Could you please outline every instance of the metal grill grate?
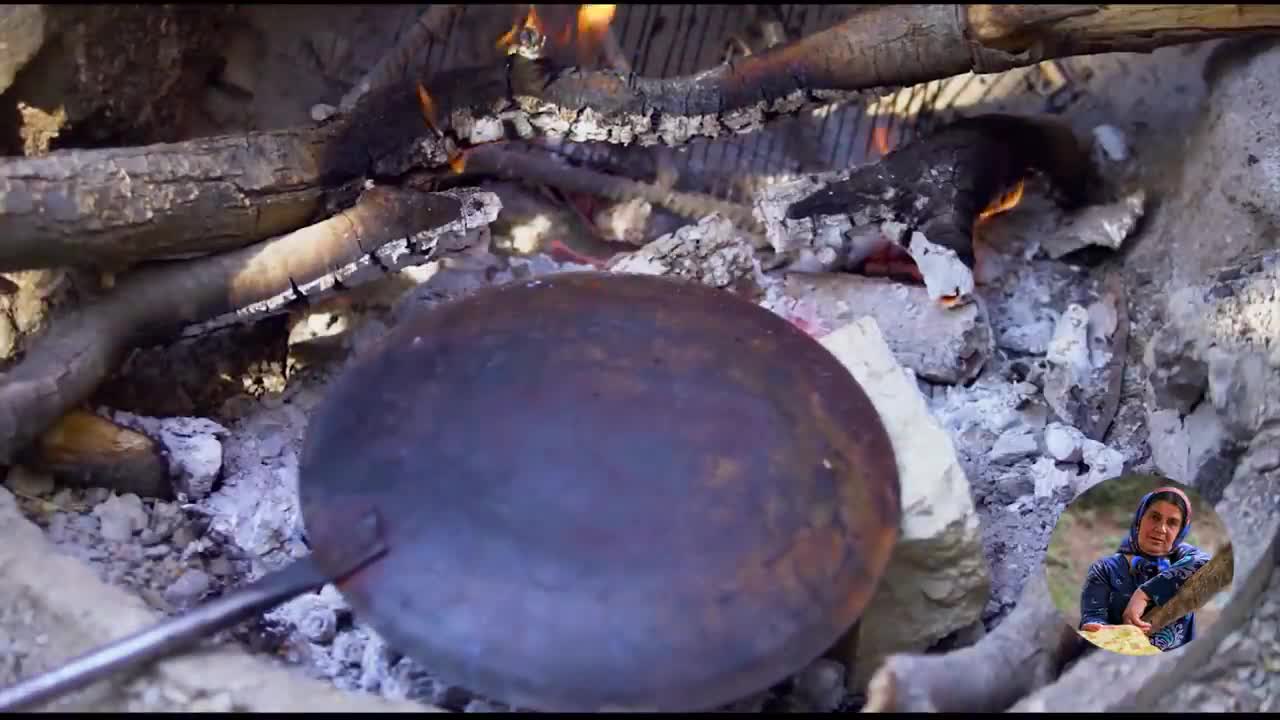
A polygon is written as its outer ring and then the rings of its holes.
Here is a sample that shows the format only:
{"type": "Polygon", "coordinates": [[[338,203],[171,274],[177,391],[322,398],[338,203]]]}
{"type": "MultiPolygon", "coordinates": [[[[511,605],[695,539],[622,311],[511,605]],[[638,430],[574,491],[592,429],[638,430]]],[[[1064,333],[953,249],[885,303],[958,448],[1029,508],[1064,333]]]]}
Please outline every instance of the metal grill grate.
{"type": "MultiPolygon", "coordinates": [[[[713,194],[724,199],[744,201],[761,186],[798,174],[845,168],[879,159],[882,149],[895,147],[963,114],[981,111],[1042,112],[1053,109],[1053,103],[1071,83],[1059,64],[987,76],[965,75],[916,85],[864,103],[835,104],[801,116],[776,120],[762,131],[735,137],[693,141],[674,154],[680,174],[680,189],[713,194]]],[[[761,6],[684,4],[619,4],[613,25],[618,41],[636,73],[649,77],[669,77],[691,74],[721,63],[729,38],[744,31],[761,6]]],[[[441,70],[477,62],[494,52],[493,43],[527,5],[465,6],[447,33],[443,47],[427,47],[420,56],[426,66],[441,70]]],[[[869,6],[791,4],[776,6],[790,40],[831,27],[869,6]]]]}

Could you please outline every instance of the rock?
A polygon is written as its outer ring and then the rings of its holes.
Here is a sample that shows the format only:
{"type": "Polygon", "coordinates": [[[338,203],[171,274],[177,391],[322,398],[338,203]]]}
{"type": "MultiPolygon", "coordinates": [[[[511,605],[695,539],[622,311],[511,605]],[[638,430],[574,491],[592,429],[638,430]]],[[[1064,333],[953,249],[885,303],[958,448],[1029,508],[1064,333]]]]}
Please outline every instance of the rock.
{"type": "Polygon", "coordinates": [[[0,93],[5,92],[12,84],[16,76],[41,47],[45,40],[46,20],[46,6],[39,4],[14,4],[0,7],[0,38],[4,38],[0,45],[0,93]]]}
{"type": "Polygon", "coordinates": [[[866,391],[877,410],[893,444],[899,468],[903,513],[900,538],[879,588],[846,646],[853,653],[848,664],[855,668],[848,681],[850,689],[860,689],[883,657],[890,653],[919,651],[980,618],[991,585],[982,549],[978,519],[970,494],[970,484],[957,458],[951,436],[931,414],[910,373],[897,362],[873,318],[862,318],[819,339],[822,344],[840,360],[866,391]]]}
{"type": "Polygon", "coordinates": [[[112,495],[92,509],[92,513],[99,519],[101,537],[110,542],[125,542],[131,539],[134,533],[142,530],[147,525],[148,519],[140,498],[132,493],[123,495],[112,495]]]}
{"type": "Polygon", "coordinates": [[[3,484],[16,494],[31,497],[38,497],[52,493],[55,489],[55,479],[50,475],[33,471],[21,465],[14,465],[9,470],[3,484]]]}
{"type": "Polygon", "coordinates": [[[1045,375],[1044,397],[1060,420],[1064,423],[1080,429],[1088,439],[1100,440],[1109,428],[1118,407],[1127,346],[1129,325],[1126,296],[1118,274],[1112,274],[1100,298],[1086,307],[1073,303],[1062,313],[1046,355],[1049,367],[1045,375]]]}
{"type": "Polygon", "coordinates": [[[1030,468],[1035,498],[1052,498],[1061,489],[1072,490],[1075,485],[1076,472],[1060,469],[1052,459],[1041,457],[1030,468]]]}
{"type": "Polygon", "coordinates": [[[1155,410],[1172,410],[1181,415],[1186,415],[1201,400],[1208,385],[1208,369],[1206,363],[1197,357],[1194,340],[1183,334],[1175,325],[1164,325],[1155,331],[1144,350],[1144,363],[1148,371],[1148,391],[1149,401],[1155,410]]]}
{"type": "Polygon", "coordinates": [[[1044,431],[1043,438],[1046,453],[1052,458],[1060,462],[1079,462],[1082,457],[1082,446],[1086,438],[1075,428],[1058,423],[1050,423],[1044,431]]]}
{"type": "Polygon", "coordinates": [[[225,427],[209,419],[189,417],[151,418],[117,410],[112,416],[117,423],[144,433],[158,441],[163,447],[175,490],[193,500],[206,497],[212,490],[222,468],[223,456],[222,445],[219,439],[230,434],[225,427]]]}
{"type": "Polygon", "coordinates": [[[1039,450],[1039,445],[1029,428],[1013,428],[1001,434],[996,440],[989,454],[989,459],[996,464],[1012,464],[1024,458],[1037,454],[1039,450]]]}
{"type": "Polygon", "coordinates": [[[607,264],[611,272],[676,276],[696,280],[709,286],[734,291],[753,297],[759,293],[764,281],[751,243],[730,221],[718,215],[709,215],[693,225],[686,225],[674,232],[660,237],[632,253],[618,255],[607,264]]]}
{"type": "Polygon", "coordinates": [[[815,337],[821,337],[863,316],[869,316],[876,321],[896,359],[926,381],[944,384],[967,383],[975,378],[985,365],[993,349],[992,333],[983,305],[972,303],[949,309],[931,299],[926,288],[847,273],[786,273],[781,284],[768,287],[764,306],[786,318],[815,337]]]}
{"type": "Polygon", "coordinates": [[[1092,132],[1095,146],[1106,158],[1113,162],[1122,162],[1128,159],[1129,155],[1128,141],[1122,131],[1111,125],[1103,124],[1095,127],[1092,132]]]}
{"type": "Polygon", "coordinates": [[[166,590],[164,596],[167,601],[180,608],[188,606],[201,599],[212,587],[212,578],[202,570],[193,568],[185,570],[166,590]]]}
{"type": "Polygon", "coordinates": [[[1075,494],[1078,495],[1101,482],[1115,478],[1123,473],[1127,459],[1124,454],[1102,443],[1086,438],[1083,444],[1083,461],[1088,467],[1088,471],[1076,477],[1073,487],[1075,494]]]}
{"type": "Polygon", "coordinates": [[[1156,410],[1148,414],[1148,440],[1155,466],[1169,478],[1198,488],[1212,486],[1230,475],[1241,450],[1226,430],[1211,403],[1202,403],[1189,415],[1182,418],[1176,410],[1156,410]]]}
{"type": "Polygon", "coordinates": [[[794,677],[792,696],[801,711],[827,713],[837,709],[845,698],[846,671],[844,665],[825,658],[814,661],[794,677]]]}
{"type": "Polygon", "coordinates": [[[1245,447],[1257,436],[1267,418],[1280,414],[1280,363],[1273,362],[1274,338],[1280,336],[1280,250],[1251,256],[1213,274],[1208,281],[1169,293],[1165,324],[1157,330],[1143,361],[1148,365],[1148,393],[1157,401],[1149,414],[1153,458],[1172,475],[1177,473],[1212,502],[1219,496],[1245,447]]]}

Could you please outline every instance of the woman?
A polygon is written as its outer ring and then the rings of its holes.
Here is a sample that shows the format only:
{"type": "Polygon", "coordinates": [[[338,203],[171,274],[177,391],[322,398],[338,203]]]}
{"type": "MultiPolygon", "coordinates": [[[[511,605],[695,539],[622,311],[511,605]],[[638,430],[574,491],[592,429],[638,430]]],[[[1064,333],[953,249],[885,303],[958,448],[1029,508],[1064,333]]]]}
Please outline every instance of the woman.
{"type": "Polygon", "coordinates": [[[1089,569],[1081,597],[1081,631],[1092,632],[1109,625],[1132,624],[1149,634],[1151,644],[1165,652],[1180,647],[1194,639],[1194,613],[1188,613],[1156,632],[1142,618],[1150,605],[1162,605],[1170,600],[1186,580],[1210,559],[1210,555],[1192,545],[1182,542],[1191,527],[1191,503],[1182,491],[1173,487],[1161,487],[1145,495],[1140,501],[1127,536],[1121,543],[1117,553],[1095,561],[1089,569]]]}

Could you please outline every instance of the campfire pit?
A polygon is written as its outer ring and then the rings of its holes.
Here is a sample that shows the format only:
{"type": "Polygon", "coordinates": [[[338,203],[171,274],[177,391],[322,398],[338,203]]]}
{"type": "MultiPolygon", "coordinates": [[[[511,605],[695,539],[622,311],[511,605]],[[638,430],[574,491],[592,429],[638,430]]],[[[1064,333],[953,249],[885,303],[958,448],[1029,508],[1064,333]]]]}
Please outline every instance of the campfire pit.
{"type": "MultiPolygon", "coordinates": [[[[1277,682],[1266,632],[1276,615],[1255,600],[1269,580],[1279,502],[1263,442],[1271,411],[1269,261],[1248,259],[1274,246],[1276,51],[1263,39],[1204,41],[1209,36],[1277,25],[1263,6],[1192,6],[1140,16],[1143,33],[1115,23],[1119,6],[1053,6],[1033,16],[1027,6],[751,6],[618,6],[611,12],[520,6],[297,10],[281,6],[235,10],[214,59],[203,35],[183,61],[214,80],[181,101],[201,109],[167,146],[93,138],[92,102],[68,103],[62,131],[55,106],[24,109],[0,178],[0,357],[0,457],[16,504],[56,547],[168,614],[227,591],[307,553],[294,487],[301,433],[333,374],[414,309],[510,280],[585,268],[686,277],[748,297],[818,338],[869,388],[897,449],[933,460],[902,468],[904,523],[892,569],[860,623],[792,680],[742,700],[739,709],[1148,708],[1178,676],[1182,706],[1259,710],[1277,682]],[[1145,666],[1086,655],[1054,629],[1053,607],[1039,601],[1040,564],[1054,519],[1072,496],[1122,470],[1157,471],[1200,488],[1227,523],[1237,547],[1237,581],[1217,625],[1179,658],[1145,666]],[[813,64],[832,37],[863,39],[841,75],[813,64]],[[1101,672],[1136,681],[1085,699],[1076,684],[1101,672]],[[1211,654],[1221,642],[1225,657],[1263,658],[1242,675],[1211,654]],[[110,422],[74,422],[79,411],[110,422]],[[898,39],[907,19],[920,33],[898,39]]],[[[350,694],[405,698],[456,711],[497,707],[405,660],[329,590],[299,598],[216,639],[350,694]]],[[[24,662],[0,667],[0,685],[55,665],[89,646],[43,645],[0,624],[0,635],[24,662]]],[[[5,103],[32,103],[33,76],[74,59],[17,47],[5,103]]],[[[47,44],[93,22],[37,5],[0,21],[36,22],[47,44]]]]}

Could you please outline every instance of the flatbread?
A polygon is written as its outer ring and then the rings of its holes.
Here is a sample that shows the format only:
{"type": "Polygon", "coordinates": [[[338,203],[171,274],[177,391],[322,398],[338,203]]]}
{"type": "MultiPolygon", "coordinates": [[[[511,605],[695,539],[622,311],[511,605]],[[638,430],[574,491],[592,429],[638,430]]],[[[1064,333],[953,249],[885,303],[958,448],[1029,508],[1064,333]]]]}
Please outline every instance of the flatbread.
{"type": "Polygon", "coordinates": [[[1151,644],[1148,637],[1136,626],[1125,624],[1120,625],[1105,626],[1100,630],[1089,632],[1077,630],[1078,634],[1096,646],[1109,651],[1124,655],[1161,655],[1161,650],[1151,644]]]}

